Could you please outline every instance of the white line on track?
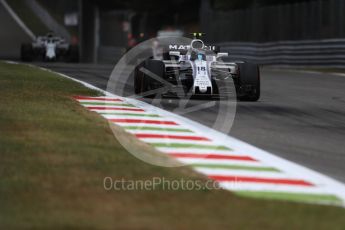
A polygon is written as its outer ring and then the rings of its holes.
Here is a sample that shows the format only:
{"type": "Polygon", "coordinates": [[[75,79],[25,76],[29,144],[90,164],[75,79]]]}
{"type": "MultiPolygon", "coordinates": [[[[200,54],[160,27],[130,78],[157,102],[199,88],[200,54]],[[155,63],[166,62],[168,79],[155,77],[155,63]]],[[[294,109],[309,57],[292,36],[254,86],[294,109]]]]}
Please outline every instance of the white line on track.
{"type": "Polygon", "coordinates": [[[236,176],[241,177],[239,176],[255,177],[274,178],[279,178],[296,179],[300,179],[294,175],[293,175],[286,174],[282,172],[278,172],[258,171],[246,171],[246,172],[238,170],[228,169],[214,169],[200,168],[196,168],[196,172],[197,171],[203,174],[210,175],[229,176],[236,176]]]}
{"type": "Polygon", "coordinates": [[[209,146],[213,146],[215,145],[211,142],[207,141],[201,141],[189,140],[185,140],[170,138],[139,138],[140,140],[145,142],[148,143],[152,144],[157,143],[163,143],[167,144],[172,143],[191,144],[205,145],[209,146]]]}
{"type": "Polygon", "coordinates": [[[142,114],[142,116],[132,116],[132,117],[127,115],[123,115],[117,114],[119,115],[109,114],[111,115],[105,114],[100,114],[107,119],[129,119],[130,117],[134,119],[148,120],[149,122],[149,120],[158,121],[166,121],[166,118],[160,117],[150,117],[144,115],[146,114],[142,114]]]}
{"type": "Polygon", "coordinates": [[[234,158],[233,160],[219,159],[198,158],[178,158],[177,156],[177,159],[183,163],[188,164],[211,164],[220,165],[218,164],[225,165],[234,165],[243,166],[262,167],[270,167],[259,162],[253,161],[235,160],[234,158]]]}
{"type": "Polygon", "coordinates": [[[186,132],[176,131],[166,130],[162,130],[158,131],[154,130],[149,130],[137,129],[135,130],[125,130],[128,132],[134,134],[148,134],[167,135],[171,135],[182,136],[191,135],[194,133],[186,132]]]}
{"type": "Polygon", "coordinates": [[[325,194],[333,194],[323,188],[317,187],[296,186],[292,186],[277,184],[268,184],[270,185],[257,183],[233,182],[221,182],[219,183],[221,187],[226,189],[238,191],[265,191],[286,192],[304,193],[325,194]]]}

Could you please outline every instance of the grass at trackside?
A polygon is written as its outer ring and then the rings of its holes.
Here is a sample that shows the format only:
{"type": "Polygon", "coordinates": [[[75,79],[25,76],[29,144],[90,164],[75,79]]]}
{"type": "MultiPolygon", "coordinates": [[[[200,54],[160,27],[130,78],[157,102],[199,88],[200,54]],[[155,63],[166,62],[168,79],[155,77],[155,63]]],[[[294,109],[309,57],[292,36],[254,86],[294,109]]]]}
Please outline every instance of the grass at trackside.
{"type": "Polygon", "coordinates": [[[49,30],[45,25],[29,8],[24,0],[8,0],[7,2],[13,10],[18,16],[25,24],[36,36],[39,35],[45,35],[49,30]]]}
{"type": "Polygon", "coordinates": [[[284,202],[252,199],[238,197],[229,192],[220,190],[192,191],[166,191],[159,189],[152,191],[106,191],[103,187],[103,177],[134,179],[151,179],[155,177],[163,177],[167,179],[203,179],[198,175],[193,173],[187,168],[165,168],[153,166],[140,161],[125,151],[114,138],[107,122],[99,116],[86,110],[70,98],[73,95],[97,95],[97,93],[69,80],[38,69],[26,66],[0,63],[0,229],[176,229],[342,229],[345,225],[345,209],[337,207],[323,206],[284,202]]]}

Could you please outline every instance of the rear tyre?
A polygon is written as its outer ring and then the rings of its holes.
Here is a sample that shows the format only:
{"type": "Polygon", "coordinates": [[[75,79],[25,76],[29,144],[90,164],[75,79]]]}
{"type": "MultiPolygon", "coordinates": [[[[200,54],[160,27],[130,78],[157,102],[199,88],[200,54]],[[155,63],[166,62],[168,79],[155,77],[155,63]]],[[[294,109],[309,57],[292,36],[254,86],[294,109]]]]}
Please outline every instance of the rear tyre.
{"type": "Polygon", "coordinates": [[[237,63],[239,70],[239,78],[237,88],[236,86],[237,90],[238,99],[241,101],[258,101],[260,97],[260,74],[259,67],[257,64],[249,63],[243,62],[245,63],[237,63]]]}
{"type": "Polygon", "coordinates": [[[69,61],[71,62],[75,62],[73,63],[79,62],[79,50],[78,46],[74,45],[73,45],[69,47],[69,53],[68,51],[69,61]]]}
{"type": "Polygon", "coordinates": [[[143,80],[144,74],[140,71],[141,67],[143,67],[143,64],[138,64],[140,65],[136,66],[134,73],[134,91],[136,95],[138,95],[142,93],[144,91],[142,83],[143,83],[142,78],[143,80]]]}
{"type": "Polygon", "coordinates": [[[21,47],[21,59],[22,61],[31,62],[33,59],[34,54],[33,53],[33,49],[32,44],[26,43],[27,44],[22,44],[21,47]]]}

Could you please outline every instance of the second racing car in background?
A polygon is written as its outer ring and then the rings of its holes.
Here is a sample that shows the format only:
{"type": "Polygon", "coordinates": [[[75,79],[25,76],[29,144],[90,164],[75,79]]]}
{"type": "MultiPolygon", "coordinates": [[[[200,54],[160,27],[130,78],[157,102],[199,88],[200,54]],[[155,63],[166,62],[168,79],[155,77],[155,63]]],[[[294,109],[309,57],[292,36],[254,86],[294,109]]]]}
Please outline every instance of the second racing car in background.
{"type": "Polygon", "coordinates": [[[176,96],[180,98],[191,96],[221,97],[231,95],[233,95],[235,90],[237,99],[244,101],[257,101],[260,97],[260,72],[257,64],[239,61],[233,61],[228,55],[228,53],[221,53],[218,47],[214,46],[206,46],[200,38],[201,34],[194,34],[194,38],[189,45],[177,44],[170,44],[167,52],[162,55],[153,55],[153,57],[145,60],[137,66],[134,75],[134,88],[136,94],[144,96],[155,96],[159,93],[164,97],[176,96]],[[226,87],[230,85],[235,87],[226,87]]]}
{"type": "Polygon", "coordinates": [[[26,43],[21,45],[21,57],[22,61],[32,61],[36,60],[43,61],[59,61],[74,62],[78,62],[79,56],[78,46],[76,45],[69,44],[64,38],[57,36],[52,33],[48,33],[47,35],[43,36],[39,36],[31,43],[26,43]]]}

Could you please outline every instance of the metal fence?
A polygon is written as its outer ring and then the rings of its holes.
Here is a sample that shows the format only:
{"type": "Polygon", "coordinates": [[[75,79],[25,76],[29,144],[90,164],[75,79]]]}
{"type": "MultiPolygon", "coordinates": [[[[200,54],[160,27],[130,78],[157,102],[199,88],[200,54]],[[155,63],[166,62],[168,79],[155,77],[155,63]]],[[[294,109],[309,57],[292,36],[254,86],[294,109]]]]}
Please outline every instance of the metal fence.
{"type": "Polygon", "coordinates": [[[241,10],[237,10],[225,12],[212,10],[208,0],[203,0],[200,14],[201,18],[201,28],[208,35],[208,39],[214,42],[233,41],[240,41],[263,42],[289,40],[328,39],[326,38],[345,38],[345,1],[341,0],[318,0],[293,4],[263,7],[241,10]]]}
{"type": "Polygon", "coordinates": [[[263,65],[309,66],[322,67],[328,67],[345,68],[345,39],[326,39],[324,40],[314,40],[292,41],[269,42],[265,43],[241,42],[234,42],[218,43],[221,47],[221,51],[228,52],[230,56],[235,60],[244,60],[254,62],[263,65]]]}

